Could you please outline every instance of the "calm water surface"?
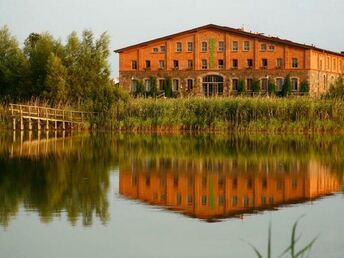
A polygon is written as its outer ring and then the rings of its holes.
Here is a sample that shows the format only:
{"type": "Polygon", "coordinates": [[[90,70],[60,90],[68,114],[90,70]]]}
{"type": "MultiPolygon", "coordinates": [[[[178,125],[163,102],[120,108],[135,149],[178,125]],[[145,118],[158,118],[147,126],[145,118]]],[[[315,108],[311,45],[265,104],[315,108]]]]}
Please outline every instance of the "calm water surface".
{"type": "Polygon", "coordinates": [[[282,136],[252,135],[153,136],[100,134],[96,135],[27,134],[0,135],[0,257],[150,257],[256,257],[246,242],[250,242],[262,251],[266,250],[268,223],[272,223],[274,258],[288,245],[292,226],[296,219],[304,215],[297,230],[302,233],[299,248],[314,237],[320,235],[309,257],[324,258],[344,258],[344,197],[343,193],[344,149],[344,137],[326,136],[282,136]]]}

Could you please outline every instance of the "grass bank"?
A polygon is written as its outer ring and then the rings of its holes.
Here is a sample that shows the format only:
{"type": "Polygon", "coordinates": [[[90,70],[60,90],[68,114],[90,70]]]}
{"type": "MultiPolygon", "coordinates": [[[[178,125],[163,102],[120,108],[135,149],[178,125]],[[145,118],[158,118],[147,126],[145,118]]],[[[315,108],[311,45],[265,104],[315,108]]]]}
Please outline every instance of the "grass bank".
{"type": "MultiPolygon", "coordinates": [[[[115,130],[128,131],[224,131],[291,132],[344,132],[344,101],[338,100],[313,99],[308,97],[286,98],[255,98],[237,97],[235,98],[220,98],[206,99],[202,98],[178,99],[129,99],[124,102],[118,103],[113,107],[111,127],[115,130]]],[[[109,126],[104,124],[104,127],[109,126]]]]}

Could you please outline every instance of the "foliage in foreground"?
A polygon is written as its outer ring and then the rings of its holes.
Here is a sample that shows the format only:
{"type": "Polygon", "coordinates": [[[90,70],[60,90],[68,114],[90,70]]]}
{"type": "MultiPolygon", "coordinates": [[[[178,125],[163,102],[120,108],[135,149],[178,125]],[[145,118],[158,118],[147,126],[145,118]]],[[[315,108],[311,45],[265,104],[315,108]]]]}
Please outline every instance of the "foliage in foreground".
{"type": "MultiPolygon", "coordinates": [[[[296,245],[299,240],[300,240],[301,236],[302,235],[296,236],[296,231],[299,220],[297,220],[294,224],[292,229],[290,245],[278,256],[279,258],[289,256],[287,257],[294,258],[302,258],[311,251],[311,249],[317,239],[317,237],[316,237],[303,247],[299,250],[296,249],[296,245]]],[[[272,258],[272,244],[271,235],[272,237],[271,230],[271,223],[269,224],[268,235],[267,258],[272,258]]],[[[259,252],[257,248],[250,244],[258,258],[263,258],[264,256],[259,252]]]]}
{"type": "Polygon", "coordinates": [[[290,98],[286,99],[282,98],[259,98],[238,97],[234,98],[219,98],[209,99],[201,98],[179,99],[129,99],[124,102],[119,102],[113,107],[112,112],[113,129],[120,130],[134,131],[187,130],[228,131],[232,130],[261,131],[298,131],[302,132],[327,131],[331,130],[340,131],[344,126],[344,101],[337,101],[326,99],[314,99],[306,97],[290,98]]]}

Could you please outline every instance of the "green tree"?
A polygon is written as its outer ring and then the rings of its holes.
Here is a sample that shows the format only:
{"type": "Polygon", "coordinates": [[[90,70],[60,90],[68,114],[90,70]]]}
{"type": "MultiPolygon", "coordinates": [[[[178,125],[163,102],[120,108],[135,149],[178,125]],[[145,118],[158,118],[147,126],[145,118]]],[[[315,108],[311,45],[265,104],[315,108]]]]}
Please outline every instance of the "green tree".
{"type": "Polygon", "coordinates": [[[283,97],[286,97],[290,95],[291,93],[291,81],[289,73],[285,78],[284,81],[284,83],[282,87],[282,92],[281,92],[283,97]]]}
{"type": "Polygon", "coordinates": [[[13,99],[23,98],[27,97],[26,90],[29,86],[30,82],[28,77],[29,71],[29,65],[25,58],[25,57],[18,45],[18,43],[14,36],[11,35],[8,26],[3,26],[0,30],[0,98],[9,97],[13,99]]]}
{"type": "Polygon", "coordinates": [[[63,65],[61,59],[53,54],[52,53],[48,60],[47,65],[47,74],[45,84],[46,86],[45,91],[43,95],[47,98],[49,99],[52,104],[56,104],[60,102],[64,103],[66,100],[66,84],[67,70],[63,65]]]}
{"type": "Polygon", "coordinates": [[[62,56],[62,46],[60,42],[55,40],[49,33],[45,33],[41,34],[31,33],[25,41],[24,46],[24,52],[30,64],[30,75],[32,84],[32,88],[30,94],[31,96],[40,97],[45,90],[45,82],[47,74],[47,65],[49,57],[53,53],[58,56],[62,56]]]}
{"type": "Polygon", "coordinates": [[[330,88],[327,94],[327,97],[334,98],[339,98],[344,99],[344,75],[340,75],[333,84],[331,84],[330,88]]]}
{"type": "Polygon", "coordinates": [[[167,97],[172,97],[173,93],[172,88],[172,81],[170,77],[167,77],[166,80],[165,95],[167,97]]]}
{"type": "Polygon", "coordinates": [[[275,95],[276,91],[276,86],[271,79],[268,81],[268,92],[270,96],[275,95]]]}
{"type": "Polygon", "coordinates": [[[149,81],[150,79],[150,85],[151,87],[150,94],[152,97],[156,97],[158,89],[157,91],[157,82],[155,77],[154,76],[150,76],[149,81]]]}
{"type": "Polygon", "coordinates": [[[308,94],[310,90],[310,88],[308,80],[305,80],[301,82],[301,92],[304,94],[308,94]]]}
{"type": "Polygon", "coordinates": [[[255,78],[253,78],[252,86],[252,90],[254,93],[258,93],[260,90],[260,84],[259,80],[258,80],[255,78]]]}
{"type": "Polygon", "coordinates": [[[243,80],[239,80],[238,85],[238,89],[237,87],[238,94],[240,94],[244,93],[245,89],[245,84],[243,80]]]}

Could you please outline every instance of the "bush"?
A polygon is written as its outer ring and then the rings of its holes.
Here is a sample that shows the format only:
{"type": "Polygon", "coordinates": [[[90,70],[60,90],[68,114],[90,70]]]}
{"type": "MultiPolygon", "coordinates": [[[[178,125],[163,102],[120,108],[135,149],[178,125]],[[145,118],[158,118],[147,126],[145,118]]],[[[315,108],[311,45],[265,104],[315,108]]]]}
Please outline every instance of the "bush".
{"type": "Polygon", "coordinates": [[[243,80],[239,80],[238,85],[238,89],[237,87],[238,94],[240,94],[244,92],[245,90],[245,85],[243,80]]]}
{"type": "Polygon", "coordinates": [[[342,75],[338,77],[334,84],[331,85],[328,94],[326,96],[330,98],[337,98],[344,99],[344,75],[342,75]]]}
{"type": "Polygon", "coordinates": [[[300,85],[301,89],[300,90],[303,94],[308,93],[309,93],[310,89],[309,82],[306,80],[305,80],[301,82],[301,87],[300,85]]]}
{"type": "Polygon", "coordinates": [[[284,83],[282,87],[282,96],[286,97],[290,95],[291,93],[291,81],[289,73],[285,78],[284,81],[284,83]]]}

